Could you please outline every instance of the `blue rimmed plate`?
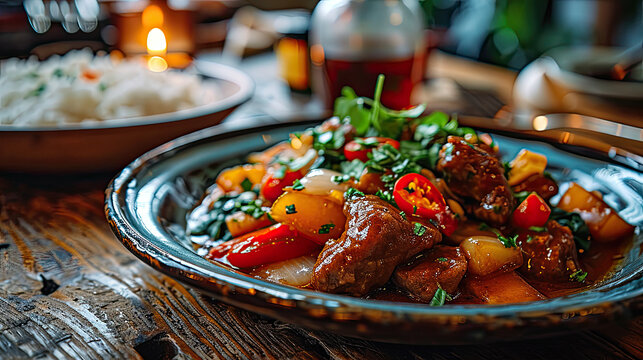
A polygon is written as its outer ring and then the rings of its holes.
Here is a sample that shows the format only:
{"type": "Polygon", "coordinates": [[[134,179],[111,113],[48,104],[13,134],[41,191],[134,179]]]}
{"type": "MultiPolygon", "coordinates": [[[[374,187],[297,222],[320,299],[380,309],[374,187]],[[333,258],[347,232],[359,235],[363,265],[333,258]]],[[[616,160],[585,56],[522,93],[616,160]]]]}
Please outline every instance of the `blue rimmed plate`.
{"type": "Polygon", "coordinates": [[[207,293],[217,299],[244,309],[307,327],[375,340],[419,344],[442,344],[521,339],[586,328],[610,321],[623,321],[641,313],[643,302],[643,259],[641,252],[643,237],[640,230],[643,223],[643,176],[638,172],[602,161],[572,154],[536,139],[530,140],[498,135],[493,136],[507,157],[512,156],[524,147],[546,155],[552,174],[562,181],[577,181],[586,188],[605,192],[604,199],[629,222],[638,226],[633,241],[622,262],[608,279],[581,293],[535,302],[505,305],[448,305],[443,307],[356,298],[301,289],[257,279],[222,265],[212,263],[197,255],[185,233],[186,215],[199,201],[222,167],[242,162],[246,155],[288,138],[288,134],[314,125],[319,122],[301,122],[242,129],[227,124],[193,133],[170,142],[145,154],[129,165],[114,178],[107,188],[105,210],[108,221],[115,234],[132,253],[154,268],[207,293]]]}

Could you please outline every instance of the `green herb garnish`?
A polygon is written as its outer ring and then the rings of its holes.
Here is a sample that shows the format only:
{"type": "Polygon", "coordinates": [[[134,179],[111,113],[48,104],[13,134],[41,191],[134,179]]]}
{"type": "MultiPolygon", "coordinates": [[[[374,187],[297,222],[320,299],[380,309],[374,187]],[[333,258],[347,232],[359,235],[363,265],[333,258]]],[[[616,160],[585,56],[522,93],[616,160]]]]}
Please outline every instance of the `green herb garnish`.
{"type": "Polygon", "coordinates": [[[414,223],[414,226],[413,231],[416,236],[420,236],[424,235],[427,230],[427,228],[426,227],[419,223],[414,223]]]}
{"type": "Polygon", "coordinates": [[[320,229],[318,230],[318,234],[328,234],[333,227],[334,229],[335,225],[330,223],[329,224],[325,224],[321,225],[320,229]]]}
{"type": "Polygon", "coordinates": [[[584,282],[584,281],[588,274],[587,272],[581,270],[577,270],[570,275],[570,279],[574,281],[580,282],[584,282]]]}
{"type": "Polygon", "coordinates": [[[248,191],[252,190],[253,185],[251,181],[247,178],[244,178],[240,185],[244,191],[248,191]]]}
{"type": "Polygon", "coordinates": [[[440,257],[436,259],[438,260],[436,261],[441,262],[445,262],[449,259],[442,257],[440,257]]]}
{"type": "Polygon", "coordinates": [[[542,227],[532,226],[528,228],[528,230],[538,232],[545,232],[547,230],[546,227],[542,227]]]}
{"type": "Polygon", "coordinates": [[[554,206],[550,215],[550,219],[556,220],[560,225],[569,227],[573,234],[577,246],[585,251],[589,249],[590,245],[590,234],[588,226],[578,213],[570,213],[554,206]]]}
{"type": "Polygon", "coordinates": [[[485,223],[483,222],[479,224],[479,229],[483,231],[490,231],[494,233],[497,237],[500,242],[507,248],[513,247],[517,247],[517,242],[518,236],[517,234],[512,236],[505,236],[498,230],[489,226],[485,223]]]}
{"type": "Polygon", "coordinates": [[[364,193],[356,189],[351,187],[344,193],[344,198],[347,199],[353,199],[357,197],[364,197],[365,195],[364,193]]]}
{"type": "Polygon", "coordinates": [[[305,187],[301,182],[299,179],[296,179],[293,184],[292,187],[293,190],[298,191],[303,190],[305,187]]]}
{"type": "Polygon", "coordinates": [[[379,190],[374,194],[377,196],[381,199],[394,206],[395,207],[397,207],[397,205],[394,200],[393,196],[389,191],[385,191],[379,190]]]}
{"type": "Polygon", "coordinates": [[[296,209],[294,204],[290,204],[292,205],[287,205],[285,206],[286,212],[286,214],[293,214],[297,213],[296,209]]]}
{"type": "Polygon", "coordinates": [[[444,290],[439,286],[435,293],[430,303],[431,306],[443,306],[446,301],[451,301],[452,297],[444,290]]]}

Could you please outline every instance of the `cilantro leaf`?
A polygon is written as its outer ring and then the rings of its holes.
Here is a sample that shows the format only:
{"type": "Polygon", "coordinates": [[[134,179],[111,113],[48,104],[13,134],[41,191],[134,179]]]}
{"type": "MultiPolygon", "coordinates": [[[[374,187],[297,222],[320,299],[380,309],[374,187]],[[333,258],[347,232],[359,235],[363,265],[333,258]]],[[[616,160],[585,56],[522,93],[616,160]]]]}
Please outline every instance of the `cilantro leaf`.
{"type": "Polygon", "coordinates": [[[569,227],[573,234],[577,246],[584,250],[588,250],[590,246],[590,234],[588,226],[578,213],[570,213],[556,207],[553,207],[550,215],[550,219],[556,220],[560,225],[569,227]]]}
{"type": "Polygon", "coordinates": [[[443,306],[446,301],[448,301],[452,300],[452,297],[444,290],[439,286],[435,293],[430,303],[431,306],[443,306]]]}
{"type": "Polygon", "coordinates": [[[587,272],[581,270],[577,270],[570,275],[570,279],[574,281],[580,282],[584,282],[588,274],[587,272]]]}
{"type": "Polygon", "coordinates": [[[419,223],[414,223],[414,226],[413,231],[416,236],[420,236],[424,235],[427,230],[427,228],[426,227],[419,223]]]}
{"type": "Polygon", "coordinates": [[[293,184],[292,187],[293,190],[298,191],[305,189],[305,187],[301,182],[299,179],[296,179],[293,184]]]}
{"type": "Polygon", "coordinates": [[[248,191],[252,190],[253,185],[251,181],[247,178],[244,178],[240,185],[244,191],[248,191]]]}
{"type": "Polygon", "coordinates": [[[335,227],[335,224],[329,223],[330,224],[325,224],[321,225],[320,229],[318,230],[318,234],[327,234],[329,233],[331,229],[335,227]]]}
{"type": "Polygon", "coordinates": [[[357,197],[364,197],[365,195],[364,193],[356,189],[351,187],[344,193],[344,198],[347,199],[353,199],[357,197]]]}

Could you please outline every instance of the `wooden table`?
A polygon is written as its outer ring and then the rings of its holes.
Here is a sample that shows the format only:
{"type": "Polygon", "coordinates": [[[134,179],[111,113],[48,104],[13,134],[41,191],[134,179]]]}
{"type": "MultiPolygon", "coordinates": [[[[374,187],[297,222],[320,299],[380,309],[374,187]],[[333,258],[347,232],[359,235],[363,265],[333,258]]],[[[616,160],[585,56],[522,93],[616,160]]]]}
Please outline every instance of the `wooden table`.
{"type": "Polygon", "coordinates": [[[643,359],[643,317],[627,325],[613,325],[594,331],[585,331],[556,338],[474,346],[449,346],[427,347],[386,344],[342,337],[329,333],[308,330],[259,316],[212,300],[145,265],[128,252],[111,233],[103,215],[103,192],[109,177],[97,176],[80,180],[61,178],[22,176],[0,176],[0,359],[27,358],[142,358],[146,359],[199,358],[254,359],[260,358],[351,359],[367,358],[390,359],[502,358],[519,359],[586,358],[591,359],[618,358],[643,359]]]}
{"type": "MultiPolygon", "coordinates": [[[[444,346],[424,347],[377,343],[309,330],[259,316],[212,300],[143,264],[127,251],[112,234],[103,215],[103,191],[112,174],[69,178],[0,174],[0,359],[27,358],[95,359],[116,358],[170,359],[199,358],[254,359],[260,358],[413,359],[492,358],[526,359],[581,358],[595,359],[614,358],[643,359],[643,317],[628,324],[613,324],[597,330],[580,332],[548,339],[469,346],[444,346]]],[[[245,117],[254,110],[251,104],[236,115],[245,117]]]]}

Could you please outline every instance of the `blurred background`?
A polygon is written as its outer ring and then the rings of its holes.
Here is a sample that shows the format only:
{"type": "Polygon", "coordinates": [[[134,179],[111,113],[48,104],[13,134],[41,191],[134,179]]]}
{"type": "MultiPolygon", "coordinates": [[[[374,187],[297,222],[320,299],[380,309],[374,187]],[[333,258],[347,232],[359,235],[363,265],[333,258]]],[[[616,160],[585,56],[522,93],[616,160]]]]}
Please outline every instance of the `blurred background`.
{"type": "MultiPolygon", "coordinates": [[[[630,47],[640,42],[643,33],[642,2],[638,0],[424,0],[419,2],[425,15],[426,27],[434,31],[437,48],[446,52],[514,69],[520,69],[549,49],[564,45],[593,45],[630,47]]],[[[230,21],[240,9],[249,7],[268,12],[298,9],[309,12],[315,7],[317,0],[286,0],[254,1],[234,0],[123,1],[69,0],[21,1],[1,0],[0,5],[0,57],[24,57],[30,54],[45,56],[54,51],[64,51],[63,45],[55,49],[47,46],[52,43],[65,42],[68,48],[85,46],[106,50],[117,48],[130,50],[123,34],[132,31],[128,26],[150,4],[162,5],[172,12],[168,18],[175,22],[189,24],[193,29],[177,25],[175,29],[191,33],[176,36],[194,36],[192,45],[175,45],[194,53],[215,48],[222,48],[230,28],[230,21]]],[[[248,45],[245,55],[271,50],[272,43],[278,39],[268,36],[248,45]]],[[[280,29],[259,29],[266,31],[280,29]]]]}
{"type": "MultiPolygon", "coordinates": [[[[331,45],[353,48],[353,43],[342,44],[338,37],[356,39],[341,33],[331,40],[325,33],[335,34],[331,24],[341,22],[354,15],[349,32],[367,34],[360,17],[378,12],[376,3],[403,3],[416,19],[398,18],[392,12],[388,26],[402,27],[418,20],[421,28],[406,27],[406,36],[422,36],[423,49],[415,54],[424,71],[412,76],[412,85],[419,81],[424,87],[411,93],[413,103],[434,101],[449,111],[449,95],[464,89],[476,91],[481,89],[494,96],[466,102],[458,101],[460,107],[481,109],[483,115],[493,115],[504,103],[529,104],[539,112],[559,110],[578,111],[587,101],[562,104],[562,97],[533,99],[532,89],[542,90],[543,85],[527,75],[524,90],[516,79],[518,72],[552,49],[568,46],[585,46],[594,49],[613,49],[603,59],[629,52],[640,70],[626,72],[621,80],[641,81],[640,51],[643,34],[642,0],[497,0],[337,1],[333,7],[345,18],[333,18],[332,11],[316,15],[328,22],[315,31],[322,36],[311,37],[311,14],[319,2],[312,0],[211,0],[157,0],[141,1],[79,0],[1,0],[0,5],[0,59],[35,56],[42,60],[54,54],[63,54],[72,49],[89,48],[122,57],[152,54],[150,39],[164,42],[163,54],[170,67],[182,69],[189,66],[194,58],[234,65],[250,74],[259,86],[246,114],[260,111],[280,115],[287,114],[320,116],[330,105],[344,83],[337,80],[350,75],[352,71],[331,62],[331,45]],[[314,66],[323,63],[323,74],[316,78],[314,66]],[[314,45],[324,42],[325,57],[314,45]],[[320,90],[319,83],[337,82],[320,90]]],[[[594,116],[623,112],[615,118],[630,118],[640,112],[640,98],[621,97],[616,89],[613,97],[621,102],[607,110],[588,111],[594,116]]],[[[583,65],[599,55],[593,50],[576,56],[572,71],[599,78],[608,76],[595,66],[583,65]]],[[[396,101],[385,87],[384,103],[396,108],[410,105],[407,99],[396,101]]],[[[363,89],[373,89],[373,75],[362,74],[353,80],[364,84],[363,89]]],[[[545,63],[531,72],[547,72],[545,63]]],[[[372,72],[386,72],[386,63],[372,72]]],[[[578,84],[568,85],[565,91],[583,86],[578,84]]],[[[357,56],[355,50],[347,56],[357,56]]],[[[369,57],[378,58],[374,51],[369,57]]]]}

